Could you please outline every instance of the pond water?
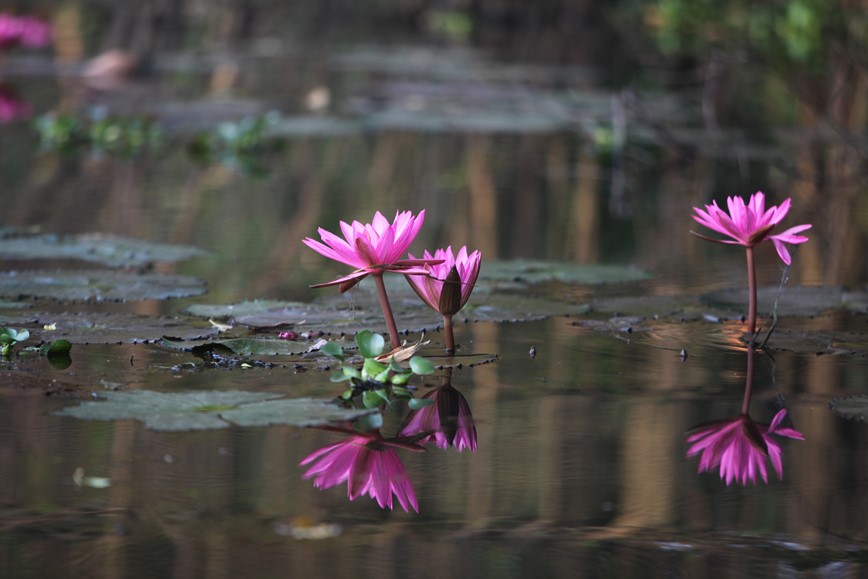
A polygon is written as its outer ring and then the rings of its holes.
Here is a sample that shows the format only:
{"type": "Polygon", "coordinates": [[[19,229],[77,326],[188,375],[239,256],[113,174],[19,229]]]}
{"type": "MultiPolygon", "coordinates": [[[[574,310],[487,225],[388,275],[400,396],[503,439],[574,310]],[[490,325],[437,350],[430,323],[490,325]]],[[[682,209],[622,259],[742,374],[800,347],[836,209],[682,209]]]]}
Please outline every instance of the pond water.
{"type": "Polygon", "coordinates": [[[868,334],[868,197],[865,193],[865,71],[826,44],[808,46],[817,60],[799,70],[779,59],[745,62],[739,46],[694,47],[690,58],[675,58],[665,28],[629,34],[637,5],[652,13],[667,2],[620,2],[605,10],[547,1],[538,8],[481,2],[422,8],[287,8],[262,0],[208,10],[191,0],[160,26],[139,9],[130,12],[82,1],[38,6],[55,30],[53,46],[0,53],[1,85],[27,107],[0,126],[0,326],[30,329],[32,344],[59,336],[73,341],[69,364],[22,351],[0,360],[0,577],[337,577],[710,576],[855,577],[866,573],[868,334]],[[333,427],[242,426],[180,431],[149,428],[139,420],[84,420],[58,412],[119,393],[245,393],[331,400],[345,389],[329,379],[338,362],[305,351],[320,334],[348,345],[361,328],[385,332],[369,279],[341,298],[335,288],[308,287],[348,273],[300,243],[320,227],[337,232],[338,222],[424,208],[426,221],[410,251],[467,245],[484,253],[480,284],[456,321],[457,357],[445,357],[440,316],[418,307],[402,279],[388,285],[407,341],[430,340],[421,350],[439,370],[412,383],[462,416],[457,430],[475,430],[475,448],[391,446],[410,411],[402,403],[383,411],[382,436],[365,451],[401,461],[393,485],[413,488],[418,506],[383,508],[366,493],[350,502],[346,482],[318,490],[301,462],[319,449],[351,439],[333,427]],[[794,205],[783,225],[814,224],[785,272],[770,243],[756,247],[762,319],[778,305],[776,329],[763,351],[745,348],[746,274],[742,248],[708,243],[692,235],[692,207],[759,190],[794,205]],[[717,467],[699,473],[701,456],[687,456],[696,427],[718,420],[741,425],[746,386],[752,432],[761,432],[786,408],[778,436],[753,439],[753,452],[781,453],[782,478],[763,456],[768,482],[726,484],[717,467]],[[191,346],[248,336],[274,348],[277,318],[313,334],[298,351],[203,354],[191,346]],[[97,76],[87,59],[111,46],[123,46],[134,61],[131,74],[97,76]],[[226,314],[225,305],[281,299],[259,319],[226,314]],[[205,250],[169,256],[165,246],[139,245],[108,235],[205,250]],[[80,235],[69,250],[41,234],[80,235]],[[144,22],[153,27],[131,39],[122,32],[144,22]],[[766,74],[761,98],[745,87],[766,74]],[[207,318],[234,326],[219,335],[207,318]]]}

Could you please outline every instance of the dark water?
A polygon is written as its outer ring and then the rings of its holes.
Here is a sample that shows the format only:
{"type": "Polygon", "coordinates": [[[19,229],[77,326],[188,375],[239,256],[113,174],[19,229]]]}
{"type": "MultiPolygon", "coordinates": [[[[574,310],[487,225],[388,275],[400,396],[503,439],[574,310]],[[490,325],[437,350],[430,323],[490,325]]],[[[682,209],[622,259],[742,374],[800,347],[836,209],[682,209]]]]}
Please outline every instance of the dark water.
{"type": "MultiPolygon", "coordinates": [[[[51,111],[82,116],[146,114],[166,128],[165,145],[129,157],[87,150],[42,151],[36,131],[23,120],[0,125],[0,224],[60,233],[100,232],[199,246],[214,253],[159,270],[198,276],[209,282],[207,296],[166,302],[87,305],[39,304],[46,309],[176,314],[190,303],[228,303],[248,299],[313,299],[309,285],[345,273],[299,243],[318,228],[402,209],[428,212],[416,249],[451,244],[481,248],[487,260],[525,258],[636,265],[652,275],[650,282],[601,286],[550,284],[534,290],[581,304],[615,296],[690,297],[745,284],[742,251],[691,237],[693,206],[762,189],[777,202],[793,197],[789,225],[812,222],[811,241],[796,250],[788,285],[865,288],[868,209],[864,188],[865,74],[827,40],[801,68],[772,52],[746,65],[737,45],[695,46],[689,58],[672,55],[651,28],[629,28],[642,3],[616,2],[610,10],[550,2],[533,8],[477,2],[453,10],[371,8],[369,12],[333,3],[294,9],[253,2],[203,13],[196,2],[180,3],[175,26],[158,26],[134,39],[122,33],[146,15],[76,2],[41,6],[59,28],[53,50],[13,51],[0,63],[3,79],[40,114],[51,111]],[[262,154],[255,176],[238,159],[198,164],[188,152],[192,133],[278,109],[283,148],[262,154]],[[108,90],[87,88],[78,74],[86,58],[119,44],[143,61],[132,78],[108,90]],[[304,136],[293,119],[301,116],[319,128],[304,136]],[[762,98],[745,88],[767,72],[762,98]],[[837,81],[838,92],[823,93],[824,80],[837,81]]],[[[320,492],[302,477],[301,459],[342,436],[321,430],[277,427],[177,433],[150,431],[137,422],[91,422],[54,416],[55,411],[106,389],[197,390],[238,388],[328,398],[340,393],[325,372],[298,372],[288,363],[269,369],[176,369],[194,357],[149,344],[75,346],[70,368],[49,371],[41,359],[0,366],[0,576],[215,577],[341,576],[856,577],[866,572],[866,428],[829,412],[832,398],[867,393],[865,306],[781,318],[778,327],[812,336],[853,332],[847,354],[781,349],[755,359],[751,416],[767,425],[783,405],[805,441],[782,439],[783,481],[769,465],[769,484],[727,486],[715,472],[697,474],[698,457],[686,458],[686,430],[700,423],[739,416],[747,366],[738,320],[616,319],[600,331],[587,320],[611,321],[611,312],[530,322],[459,324],[457,338],[467,353],[498,354],[497,362],[454,370],[451,384],[466,397],[476,425],[478,450],[398,451],[418,497],[419,513],[380,509],[367,495],[348,501],[345,484],[320,492]],[[77,483],[73,476],[80,467],[98,488],[77,483]],[[51,388],[52,379],[77,388],[51,388]]],[[[760,285],[778,286],[782,271],[771,247],[758,248],[760,285]]],[[[3,270],[45,267],[43,262],[6,262],[3,270]]],[[[402,416],[387,413],[384,434],[393,435],[402,416]]]]}

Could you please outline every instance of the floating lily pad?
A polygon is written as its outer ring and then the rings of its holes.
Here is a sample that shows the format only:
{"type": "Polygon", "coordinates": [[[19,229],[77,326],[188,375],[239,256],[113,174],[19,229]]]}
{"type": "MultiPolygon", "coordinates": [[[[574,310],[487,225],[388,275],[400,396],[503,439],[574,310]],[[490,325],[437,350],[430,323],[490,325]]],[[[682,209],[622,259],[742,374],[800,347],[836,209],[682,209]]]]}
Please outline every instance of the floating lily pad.
{"type": "Polygon", "coordinates": [[[201,295],[206,291],[205,283],[201,280],[190,276],[153,273],[142,273],[102,270],[59,271],[22,271],[0,272],[0,296],[8,298],[40,298],[64,301],[94,302],[109,301],[117,302],[154,299],[158,300],[201,295]]]}
{"type": "MultiPolygon", "coordinates": [[[[298,308],[305,308],[307,304],[296,302],[289,302],[273,300],[254,300],[232,304],[218,305],[210,304],[195,304],[187,307],[185,311],[191,315],[211,319],[236,320],[240,317],[250,316],[281,309],[292,310],[298,308]]],[[[286,323],[293,323],[298,320],[290,320],[286,323]]]]}
{"type": "Polygon", "coordinates": [[[343,409],[327,401],[308,399],[277,399],[279,394],[233,391],[219,391],[167,393],[140,390],[125,392],[105,392],[100,396],[107,400],[86,402],[76,407],[67,407],[56,414],[91,420],[140,420],[150,429],[168,431],[198,430],[227,428],[234,424],[245,426],[265,426],[275,424],[302,426],[319,426],[350,420],[372,413],[368,410],[343,409]]]}
{"type": "Polygon", "coordinates": [[[830,332],[814,331],[794,331],[783,329],[778,326],[767,343],[768,348],[774,350],[784,350],[802,354],[827,355],[852,355],[868,353],[868,336],[854,332],[834,331],[830,332]]]}
{"type": "Polygon", "coordinates": [[[107,235],[90,234],[73,236],[39,235],[0,238],[0,259],[75,259],[115,267],[136,268],[155,262],[174,262],[208,254],[203,250],[189,246],[155,243],[129,238],[107,235]]]}
{"type": "Polygon", "coordinates": [[[829,404],[830,409],[840,416],[849,419],[865,422],[868,418],[868,395],[855,395],[847,397],[833,399],[829,404]]]}
{"type": "Polygon", "coordinates": [[[246,337],[244,338],[212,339],[189,341],[182,341],[164,340],[160,342],[167,347],[201,354],[207,351],[215,351],[222,349],[226,352],[241,356],[289,356],[303,354],[311,348],[314,342],[306,341],[294,341],[278,339],[271,337],[246,337]]]}
{"type": "Polygon", "coordinates": [[[5,309],[25,309],[32,308],[32,304],[25,302],[16,302],[0,300],[0,310],[5,309]]]}
{"type": "Polygon", "coordinates": [[[24,326],[32,326],[31,331],[35,339],[50,342],[61,338],[77,344],[98,343],[112,344],[117,343],[129,343],[154,341],[164,337],[193,340],[216,334],[218,330],[212,326],[199,326],[189,319],[157,316],[146,316],[124,313],[64,313],[37,312],[11,316],[0,316],[0,325],[24,326]],[[47,325],[53,326],[53,330],[43,329],[47,325]]]}
{"type": "Polygon", "coordinates": [[[480,272],[480,279],[484,281],[509,282],[523,284],[534,284],[554,281],[577,284],[593,284],[620,283],[645,280],[650,278],[649,274],[633,266],[594,264],[582,264],[536,260],[512,260],[510,261],[485,261],[480,272]]]}
{"type": "MultiPolygon", "coordinates": [[[[830,309],[852,309],[859,312],[868,302],[865,292],[852,292],[839,287],[785,286],[781,292],[778,286],[760,288],[757,293],[758,311],[762,314],[772,311],[776,299],[778,299],[778,315],[805,316],[815,315],[830,309]]],[[[715,306],[746,309],[748,302],[748,293],[746,288],[721,290],[702,296],[703,301],[715,306]]]]}

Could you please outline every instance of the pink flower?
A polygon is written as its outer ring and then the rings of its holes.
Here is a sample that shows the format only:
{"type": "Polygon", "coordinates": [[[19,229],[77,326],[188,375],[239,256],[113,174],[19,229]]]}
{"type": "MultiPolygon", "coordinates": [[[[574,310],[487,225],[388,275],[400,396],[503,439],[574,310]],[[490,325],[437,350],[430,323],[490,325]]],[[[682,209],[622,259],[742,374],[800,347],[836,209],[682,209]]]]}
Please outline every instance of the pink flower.
{"type": "Polygon", "coordinates": [[[778,442],[769,435],[773,434],[794,439],[804,440],[804,436],[794,429],[779,427],[786,414],[786,410],[782,409],[775,416],[770,425],[757,424],[746,414],[733,419],[710,422],[694,428],[686,442],[693,444],[687,451],[687,457],[702,454],[697,472],[707,472],[719,466],[721,479],[725,479],[728,486],[735,480],[744,486],[749,482],[755,484],[759,472],[764,482],[768,482],[766,463],[767,456],[781,480],[782,472],[781,448],[778,442]]]}
{"type": "Polygon", "coordinates": [[[0,14],[0,48],[6,48],[20,44],[29,47],[37,47],[49,45],[51,37],[51,28],[49,24],[37,18],[28,16],[18,17],[8,14],[0,14]]]}
{"type": "Polygon", "coordinates": [[[460,452],[465,448],[473,452],[477,449],[476,431],[470,409],[464,396],[450,384],[436,388],[424,395],[422,399],[433,399],[434,403],[411,412],[405,420],[398,433],[398,437],[410,438],[419,435],[424,435],[418,442],[424,444],[434,441],[437,447],[443,449],[453,446],[460,452]]]}
{"type": "MultiPolygon", "coordinates": [[[[450,245],[446,250],[437,249],[432,256],[426,249],[421,261],[436,260],[441,263],[425,266],[429,276],[407,277],[408,282],[420,298],[432,308],[443,315],[453,316],[466,304],[476,283],[481,263],[481,254],[478,250],[468,255],[466,246],[461,247],[456,257],[450,245]]],[[[416,259],[410,254],[410,259],[416,259]]]]}
{"type": "Polygon", "coordinates": [[[378,210],[371,224],[365,224],[355,221],[351,224],[340,221],[343,238],[321,228],[317,229],[323,242],[308,238],[303,239],[304,244],[324,256],[356,268],[351,274],[329,282],[312,286],[321,287],[340,284],[340,291],[344,292],[353,287],[369,274],[379,275],[386,271],[392,271],[408,275],[423,275],[428,273],[421,266],[428,262],[422,260],[412,260],[401,259],[418,233],[424,220],[425,210],[415,217],[410,211],[396,213],[395,220],[391,224],[378,210]]]}
{"type": "Polygon", "coordinates": [[[419,510],[416,494],[403,465],[393,446],[406,446],[399,443],[385,440],[379,433],[355,434],[346,439],[319,449],[302,460],[299,465],[312,465],[304,474],[304,478],[314,478],[314,487],[321,489],[326,489],[346,481],[348,486],[348,498],[353,501],[359,496],[367,494],[378,502],[381,508],[393,508],[393,494],[398,500],[402,508],[408,512],[411,505],[418,514],[419,510]]]}
{"type": "Polygon", "coordinates": [[[790,265],[791,258],[785,243],[798,244],[806,242],[808,238],[798,234],[811,228],[811,224],[798,225],[775,235],[770,235],[779,222],[783,220],[790,208],[790,199],[785,200],[780,206],[772,206],[766,211],[765,206],[765,197],[761,191],[752,195],[748,204],[740,197],[727,197],[728,213],[724,212],[715,201],[710,205],[706,205],[704,210],[694,207],[695,214],[693,218],[702,225],[731,238],[731,240],[720,240],[699,236],[712,241],[730,244],[740,244],[746,247],[752,247],[767,239],[772,241],[778,254],[785,264],[790,265]]]}

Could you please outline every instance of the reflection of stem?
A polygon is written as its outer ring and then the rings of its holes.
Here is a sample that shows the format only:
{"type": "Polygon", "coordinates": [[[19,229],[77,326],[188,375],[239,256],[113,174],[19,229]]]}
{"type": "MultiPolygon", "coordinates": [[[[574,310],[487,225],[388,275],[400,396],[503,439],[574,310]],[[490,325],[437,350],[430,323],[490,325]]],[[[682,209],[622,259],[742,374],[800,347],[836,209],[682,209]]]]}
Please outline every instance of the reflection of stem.
{"type": "Polygon", "coordinates": [[[749,301],[748,323],[752,341],[756,333],[757,301],[756,273],[753,247],[746,247],[747,265],[748,269],[749,301]]]}
{"type": "Polygon", "coordinates": [[[399,337],[394,317],[388,298],[385,285],[382,274],[371,274],[377,286],[378,294],[381,306],[387,326],[393,349],[400,345],[399,337]]]}
{"type": "Polygon", "coordinates": [[[741,412],[744,415],[748,415],[750,402],[752,394],[753,371],[754,361],[754,354],[755,350],[752,344],[747,347],[747,355],[748,353],[746,374],[745,389],[741,412]]]}
{"type": "Polygon", "coordinates": [[[453,325],[453,317],[450,315],[443,315],[444,325],[444,330],[446,342],[446,351],[450,356],[456,352],[453,325]]]}

